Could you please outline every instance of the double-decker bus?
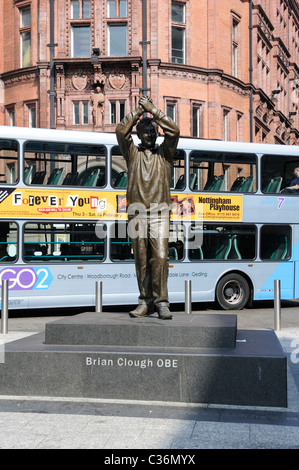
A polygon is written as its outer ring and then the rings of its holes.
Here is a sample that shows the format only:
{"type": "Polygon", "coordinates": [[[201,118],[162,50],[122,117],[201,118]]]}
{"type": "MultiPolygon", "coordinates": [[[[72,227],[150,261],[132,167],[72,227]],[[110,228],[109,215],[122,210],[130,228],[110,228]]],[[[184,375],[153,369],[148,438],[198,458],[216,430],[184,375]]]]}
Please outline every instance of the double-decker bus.
{"type": "MultiPolygon", "coordinates": [[[[126,200],[127,168],[114,134],[26,128],[1,126],[0,131],[0,287],[3,279],[9,279],[9,309],[57,307],[90,306],[95,304],[95,281],[103,281],[103,305],[128,305],[137,303],[138,290],[128,225],[126,200]]],[[[274,299],[274,279],[281,280],[281,299],[299,298],[299,194],[286,194],[280,190],[289,185],[295,168],[299,166],[299,149],[295,146],[285,146],[202,140],[181,137],[174,161],[172,177],[172,206],[169,245],[169,276],[168,283],[170,302],[184,302],[185,280],[191,280],[192,302],[217,301],[223,309],[241,309],[253,300],[274,299]]]]}

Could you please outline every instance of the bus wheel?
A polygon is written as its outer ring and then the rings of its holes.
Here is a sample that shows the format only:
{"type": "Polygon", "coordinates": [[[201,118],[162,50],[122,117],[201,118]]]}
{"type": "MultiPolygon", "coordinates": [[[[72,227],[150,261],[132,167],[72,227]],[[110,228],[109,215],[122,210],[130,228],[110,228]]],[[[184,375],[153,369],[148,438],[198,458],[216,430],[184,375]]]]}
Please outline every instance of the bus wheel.
{"type": "Polygon", "coordinates": [[[219,282],[216,289],[216,298],[219,304],[224,310],[235,309],[240,309],[244,308],[247,303],[249,299],[250,293],[250,289],[248,283],[242,275],[232,273],[224,276],[219,282]]]}

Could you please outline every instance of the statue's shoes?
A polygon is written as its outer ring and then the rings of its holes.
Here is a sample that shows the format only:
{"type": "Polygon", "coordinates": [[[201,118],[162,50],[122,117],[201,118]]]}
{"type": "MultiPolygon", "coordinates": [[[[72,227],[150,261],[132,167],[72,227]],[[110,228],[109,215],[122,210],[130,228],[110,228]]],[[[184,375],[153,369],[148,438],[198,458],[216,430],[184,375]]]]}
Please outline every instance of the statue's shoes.
{"type": "Polygon", "coordinates": [[[155,308],[158,313],[160,319],[172,319],[173,316],[172,315],[169,309],[167,304],[166,303],[156,304],[155,308]]]}
{"type": "Polygon", "coordinates": [[[143,317],[150,315],[154,313],[154,308],[151,306],[146,305],[148,304],[143,303],[141,304],[139,304],[134,310],[129,312],[130,317],[134,318],[143,317]]]}

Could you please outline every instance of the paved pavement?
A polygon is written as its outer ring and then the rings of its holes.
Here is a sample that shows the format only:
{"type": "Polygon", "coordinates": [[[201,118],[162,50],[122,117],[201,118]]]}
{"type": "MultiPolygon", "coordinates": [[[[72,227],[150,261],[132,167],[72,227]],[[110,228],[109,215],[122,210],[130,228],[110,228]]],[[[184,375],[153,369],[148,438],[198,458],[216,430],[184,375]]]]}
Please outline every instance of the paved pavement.
{"type": "MultiPolygon", "coordinates": [[[[0,396],[0,449],[102,449],[99,460],[104,463],[126,464],[134,468],[146,464],[166,464],[170,462],[174,464],[199,462],[198,449],[299,449],[299,302],[282,303],[282,329],[276,333],[288,358],[288,408],[275,408],[207,405],[113,400],[70,398],[0,396]],[[141,454],[137,449],[143,449],[141,454]]],[[[60,318],[64,312],[58,312],[52,317],[39,316],[39,312],[31,312],[27,319],[16,316],[9,319],[9,332],[5,337],[5,341],[11,341],[43,330],[46,322],[60,318]]],[[[238,313],[238,327],[242,329],[273,328],[273,307],[269,303],[266,308],[259,306],[238,313]]]]}

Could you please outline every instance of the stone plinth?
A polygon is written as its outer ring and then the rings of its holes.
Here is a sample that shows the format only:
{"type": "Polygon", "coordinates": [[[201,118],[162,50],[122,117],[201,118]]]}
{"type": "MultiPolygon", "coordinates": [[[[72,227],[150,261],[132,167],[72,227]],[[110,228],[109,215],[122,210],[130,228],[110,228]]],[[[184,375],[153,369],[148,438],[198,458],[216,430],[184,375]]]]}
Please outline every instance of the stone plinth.
{"type": "Polygon", "coordinates": [[[287,367],[286,358],[274,331],[236,330],[236,315],[175,315],[172,321],[160,320],[154,316],[142,319],[131,319],[127,313],[86,313],[47,324],[45,332],[6,344],[5,349],[5,363],[0,365],[0,395],[19,395],[69,397],[82,397],[177,402],[279,407],[287,407],[287,367]]]}

